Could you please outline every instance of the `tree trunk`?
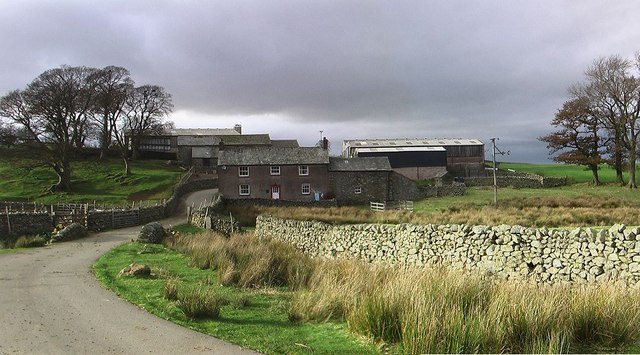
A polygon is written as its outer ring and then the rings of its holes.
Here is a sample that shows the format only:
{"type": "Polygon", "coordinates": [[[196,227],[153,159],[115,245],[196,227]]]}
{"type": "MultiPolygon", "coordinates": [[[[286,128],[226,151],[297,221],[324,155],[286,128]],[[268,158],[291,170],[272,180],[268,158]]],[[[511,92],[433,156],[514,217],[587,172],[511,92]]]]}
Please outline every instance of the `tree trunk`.
{"type": "Polygon", "coordinates": [[[131,158],[132,160],[136,160],[140,158],[140,154],[139,149],[140,143],[138,138],[132,137],[131,142],[131,158]]]}
{"type": "Polygon", "coordinates": [[[592,172],[593,176],[593,181],[594,185],[598,186],[602,184],[601,183],[599,179],[598,169],[598,165],[590,165],[589,167],[592,172]]]}
{"type": "Polygon", "coordinates": [[[129,176],[131,173],[130,167],[129,160],[126,154],[126,150],[122,156],[125,167],[125,172],[124,170],[125,176],[129,176]]]}
{"type": "Polygon", "coordinates": [[[622,147],[622,143],[620,133],[616,131],[614,139],[614,167],[616,171],[616,180],[621,186],[625,185],[623,174],[622,147]]]}
{"type": "Polygon", "coordinates": [[[60,191],[71,192],[71,170],[69,162],[63,162],[61,168],[60,166],[54,167],[54,169],[58,178],[58,181],[52,188],[53,191],[60,191]]]}
{"type": "Polygon", "coordinates": [[[103,126],[101,134],[101,142],[100,146],[101,150],[99,160],[104,160],[108,157],[108,152],[111,141],[111,130],[109,129],[109,125],[108,114],[105,114],[103,118],[102,124],[103,126]]]}
{"type": "Polygon", "coordinates": [[[628,152],[629,156],[629,165],[628,163],[629,171],[629,180],[628,187],[631,188],[636,189],[637,187],[635,173],[636,172],[637,144],[634,140],[630,144],[628,152]]]}

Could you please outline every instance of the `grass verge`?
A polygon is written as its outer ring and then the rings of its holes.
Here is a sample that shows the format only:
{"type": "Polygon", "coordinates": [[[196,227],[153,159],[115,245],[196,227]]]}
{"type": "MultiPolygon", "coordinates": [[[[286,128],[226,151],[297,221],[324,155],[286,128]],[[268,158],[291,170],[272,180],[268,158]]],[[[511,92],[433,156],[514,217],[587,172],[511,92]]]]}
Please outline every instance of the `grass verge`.
{"type": "Polygon", "coordinates": [[[353,353],[364,354],[377,352],[376,346],[362,343],[349,334],[344,323],[338,322],[330,322],[318,324],[310,323],[300,324],[289,321],[288,317],[291,293],[284,288],[248,289],[221,286],[214,270],[195,267],[191,258],[159,245],[146,245],[135,243],[128,243],[113,249],[98,260],[93,266],[96,276],[104,286],[114,291],[121,297],[160,317],[209,335],[249,348],[269,354],[342,353],[353,353]],[[220,313],[217,318],[205,317],[204,319],[192,320],[178,306],[177,302],[165,297],[167,282],[174,283],[172,293],[176,293],[178,298],[181,290],[196,288],[214,293],[230,302],[220,306],[220,313]],[[118,277],[118,271],[133,262],[150,265],[153,273],[151,278],[140,278],[118,277]]]}

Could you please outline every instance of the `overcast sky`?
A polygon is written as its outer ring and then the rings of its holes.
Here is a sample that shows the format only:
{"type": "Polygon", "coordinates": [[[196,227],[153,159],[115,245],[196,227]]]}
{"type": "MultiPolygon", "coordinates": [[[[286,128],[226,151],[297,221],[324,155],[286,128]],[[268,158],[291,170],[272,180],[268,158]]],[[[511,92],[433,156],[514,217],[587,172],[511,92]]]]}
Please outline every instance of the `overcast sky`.
{"type": "Polygon", "coordinates": [[[536,138],[550,132],[553,115],[567,98],[566,88],[583,79],[583,72],[596,58],[616,54],[630,58],[640,49],[640,1],[511,1],[383,1],[276,1],[198,1],[178,0],[172,1],[0,0],[0,95],[24,87],[45,70],[63,65],[101,67],[112,65],[128,68],[137,84],[157,84],[165,87],[173,96],[174,112],[169,119],[179,128],[221,128],[241,124],[245,133],[269,133],[274,138],[296,138],[304,145],[314,145],[322,132],[332,143],[334,153],[338,153],[343,139],[370,138],[479,138],[489,147],[489,137],[500,137],[499,148],[512,151],[506,161],[549,162],[546,147],[536,138]]]}

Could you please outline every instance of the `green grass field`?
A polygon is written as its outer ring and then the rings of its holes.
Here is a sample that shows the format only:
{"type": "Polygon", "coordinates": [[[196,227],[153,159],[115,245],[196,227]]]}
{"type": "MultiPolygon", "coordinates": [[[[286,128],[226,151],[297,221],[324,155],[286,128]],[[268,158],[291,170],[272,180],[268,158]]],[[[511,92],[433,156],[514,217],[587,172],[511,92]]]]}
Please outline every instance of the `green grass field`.
{"type": "Polygon", "coordinates": [[[58,181],[52,169],[39,165],[37,161],[20,154],[12,154],[11,150],[3,149],[0,161],[0,200],[15,201],[33,201],[46,203],[63,202],[94,202],[112,204],[125,204],[134,201],[168,198],[171,194],[173,186],[180,178],[182,171],[173,166],[166,166],[164,161],[152,160],[131,161],[131,176],[123,176],[123,162],[119,159],[109,159],[103,162],[93,159],[83,159],[72,163],[72,193],[50,193],[49,188],[58,181]]]}
{"type": "MultiPolygon", "coordinates": [[[[499,164],[499,169],[502,170],[512,169],[518,172],[532,173],[548,177],[568,177],[569,181],[575,183],[588,183],[592,181],[592,173],[583,166],[567,164],[540,164],[518,163],[504,162],[499,164]]],[[[602,183],[615,183],[616,174],[614,169],[606,165],[601,165],[599,171],[599,177],[602,183]]],[[[636,170],[636,176],[640,176],[640,166],[636,170]]],[[[626,172],[622,174],[627,182],[628,175],[626,172]]]]}

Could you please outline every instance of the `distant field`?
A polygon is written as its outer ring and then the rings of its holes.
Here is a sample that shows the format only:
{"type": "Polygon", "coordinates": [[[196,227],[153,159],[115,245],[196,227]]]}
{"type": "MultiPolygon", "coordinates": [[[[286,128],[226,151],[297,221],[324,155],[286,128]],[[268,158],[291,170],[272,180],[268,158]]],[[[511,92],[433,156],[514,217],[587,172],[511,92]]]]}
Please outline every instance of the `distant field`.
{"type": "MultiPolygon", "coordinates": [[[[592,173],[583,166],[562,164],[536,164],[503,162],[499,164],[499,169],[502,170],[512,169],[518,172],[532,173],[549,177],[560,177],[567,176],[571,182],[592,182],[592,173]]],[[[599,170],[599,176],[602,183],[615,183],[615,170],[606,165],[602,165],[599,170]]],[[[640,176],[640,166],[637,170],[636,176],[640,176]]],[[[626,182],[628,175],[625,171],[624,176],[626,182]]]]}
{"type": "Polygon", "coordinates": [[[104,162],[100,162],[95,159],[85,159],[72,163],[72,193],[50,193],[49,188],[58,181],[52,169],[44,166],[38,166],[37,161],[3,149],[0,156],[0,200],[25,201],[34,201],[46,203],[59,202],[93,202],[113,204],[129,203],[137,200],[160,199],[170,197],[173,186],[184,172],[173,166],[167,166],[164,161],[152,160],[135,161],[131,163],[131,175],[125,177],[122,173],[124,169],[122,161],[118,159],[109,159],[104,162]]]}

